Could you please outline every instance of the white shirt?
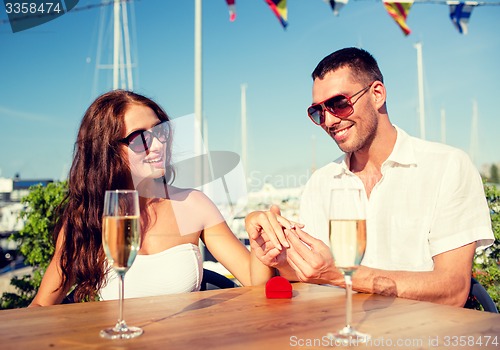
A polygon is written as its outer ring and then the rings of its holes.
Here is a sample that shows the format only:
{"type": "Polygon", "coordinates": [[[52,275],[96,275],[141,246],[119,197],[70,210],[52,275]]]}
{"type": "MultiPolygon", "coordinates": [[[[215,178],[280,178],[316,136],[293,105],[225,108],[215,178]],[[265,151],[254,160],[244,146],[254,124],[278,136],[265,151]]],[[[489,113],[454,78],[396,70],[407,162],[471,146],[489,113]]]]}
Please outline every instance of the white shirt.
{"type": "MultiPolygon", "coordinates": [[[[367,248],[361,265],[387,270],[418,271],[432,271],[434,266],[432,257],[436,255],[476,241],[476,248],[484,248],[492,244],[494,240],[489,212],[482,181],[478,172],[466,154],[461,150],[442,144],[426,141],[411,137],[396,126],[397,138],[393,151],[381,167],[382,178],[373,188],[367,203],[367,248]]],[[[305,231],[329,245],[328,234],[328,215],[329,189],[334,186],[356,186],[365,191],[362,181],[348,169],[349,156],[345,155],[339,159],[316,171],[307,183],[302,196],[300,211],[300,222],[305,224],[305,231]]]]}

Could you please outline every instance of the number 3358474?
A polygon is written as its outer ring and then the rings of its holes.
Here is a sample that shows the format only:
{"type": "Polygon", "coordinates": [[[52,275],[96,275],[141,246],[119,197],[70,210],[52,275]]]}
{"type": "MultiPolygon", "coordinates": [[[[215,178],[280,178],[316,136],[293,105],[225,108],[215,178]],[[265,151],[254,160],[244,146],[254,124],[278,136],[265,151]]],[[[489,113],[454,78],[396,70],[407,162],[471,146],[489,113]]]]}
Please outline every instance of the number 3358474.
{"type": "Polygon", "coordinates": [[[44,14],[59,13],[63,11],[61,7],[59,2],[55,3],[49,2],[44,3],[24,2],[15,2],[13,3],[5,3],[6,10],[7,14],[44,14]]]}

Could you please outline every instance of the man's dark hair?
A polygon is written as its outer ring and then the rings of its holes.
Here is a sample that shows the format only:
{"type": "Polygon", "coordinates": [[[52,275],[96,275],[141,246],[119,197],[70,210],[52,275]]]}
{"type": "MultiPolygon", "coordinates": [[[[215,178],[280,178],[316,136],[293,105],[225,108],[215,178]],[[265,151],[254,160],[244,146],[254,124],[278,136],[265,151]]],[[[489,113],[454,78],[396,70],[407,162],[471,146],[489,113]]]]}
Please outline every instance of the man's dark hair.
{"type": "Polygon", "coordinates": [[[317,78],[323,79],[327,73],[337,70],[344,67],[349,67],[353,72],[354,78],[367,84],[368,84],[376,80],[383,82],[383,76],[374,57],[368,52],[362,49],[352,47],[348,48],[344,48],[334,52],[322,59],[312,73],[313,80],[317,78]]]}

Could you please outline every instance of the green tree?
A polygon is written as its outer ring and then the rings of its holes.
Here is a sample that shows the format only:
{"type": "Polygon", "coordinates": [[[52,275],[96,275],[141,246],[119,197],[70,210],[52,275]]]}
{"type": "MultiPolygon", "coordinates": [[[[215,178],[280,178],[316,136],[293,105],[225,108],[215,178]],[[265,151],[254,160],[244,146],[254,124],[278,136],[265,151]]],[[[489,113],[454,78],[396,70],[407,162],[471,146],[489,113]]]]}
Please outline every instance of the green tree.
{"type": "Polygon", "coordinates": [[[15,287],[16,292],[12,293],[4,293],[0,299],[0,308],[3,309],[25,307],[31,302],[39,287],[44,273],[49,264],[54,251],[53,233],[55,225],[58,219],[57,214],[57,209],[63,200],[67,190],[67,182],[58,182],[54,183],[50,183],[45,187],[38,185],[31,187],[28,195],[21,200],[25,207],[21,213],[19,218],[25,222],[24,228],[20,231],[12,235],[10,239],[15,240],[18,244],[20,252],[25,258],[25,263],[33,267],[32,275],[16,276],[12,278],[10,284],[15,287]]]}
{"type": "Polygon", "coordinates": [[[498,168],[496,164],[492,164],[491,168],[490,169],[490,176],[489,181],[492,183],[499,184],[500,182],[500,177],[498,172],[498,168]]]}
{"type": "Polygon", "coordinates": [[[497,307],[500,311],[500,270],[499,266],[500,262],[500,191],[498,187],[494,185],[485,185],[485,192],[490,210],[492,228],[495,238],[494,244],[481,253],[476,255],[473,266],[473,275],[483,286],[488,292],[496,304],[497,307]]]}

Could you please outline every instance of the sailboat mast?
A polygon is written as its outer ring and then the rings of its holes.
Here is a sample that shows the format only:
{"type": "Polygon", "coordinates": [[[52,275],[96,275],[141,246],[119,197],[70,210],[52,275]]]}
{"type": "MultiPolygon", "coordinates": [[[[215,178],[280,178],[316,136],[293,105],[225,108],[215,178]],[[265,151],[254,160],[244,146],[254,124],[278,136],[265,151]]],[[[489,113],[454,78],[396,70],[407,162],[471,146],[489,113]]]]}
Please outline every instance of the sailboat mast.
{"type": "Polygon", "coordinates": [[[315,172],[316,170],[316,136],[314,135],[313,134],[311,139],[312,147],[312,161],[311,170],[311,174],[315,172]]]}
{"type": "Polygon", "coordinates": [[[127,89],[132,90],[134,89],[133,83],[132,72],[132,61],[131,56],[130,39],[128,19],[127,7],[126,3],[122,3],[122,13],[124,42],[125,56],[126,79],[127,83],[127,89]]]}
{"type": "MultiPolygon", "coordinates": [[[[113,7],[113,62],[112,66],[113,72],[113,89],[120,89],[118,88],[133,90],[133,81],[132,70],[133,66],[131,53],[129,28],[127,8],[127,4],[123,3],[119,0],[114,0],[113,7]]],[[[99,59],[97,62],[100,69],[99,59]]],[[[101,26],[104,24],[101,20],[101,26]]],[[[101,44],[99,43],[99,52],[101,44]]],[[[98,55],[100,58],[100,53],[98,55]]],[[[101,41],[100,37],[99,42],[101,41]]]]}
{"type": "Polygon", "coordinates": [[[114,0],[114,32],[113,55],[113,88],[114,90],[119,88],[119,78],[120,64],[119,60],[121,48],[121,33],[120,29],[121,25],[120,14],[120,0],[114,0]]]}
{"type": "Polygon", "coordinates": [[[195,151],[198,154],[202,154],[202,141],[199,136],[202,132],[203,119],[202,114],[202,0],[195,0],[194,36],[194,103],[195,125],[195,151]]]}
{"type": "Polygon", "coordinates": [[[478,151],[478,111],[477,100],[473,98],[473,107],[472,120],[471,131],[470,142],[469,155],[473,163],[476,164],[476,158],[478,151]]]}
{"type": "Polygon", "coordinates": [[[241,131],[242,153],[242,162],[244,169],[245,174],[247,170],[247,117],[246,96],[246,92],[247,84],[241,84],[241,131]]]}
{"type": "Polygon", "coordinates": [[[426,138],[425,133],[425,113],[424,98],[423,75],[423,71],[422,48],[422,44],[419,42],[414,45],[417,51],[417,64],[418,82],[419,104],[419,112],[420,132],[420,136],[423,140],[426,138]]]}
{"type": "MultiPolygon", "coordinates": [[[[196,156],[199,156],[203,154],[203,127],[202,104],[202,0],[195,0],[194,13],[194,118],[194,151],[196,156]]],[[[197,157],[198,160],[195,165],[196,183],[201,184],[201,188],[203,188],[203,181],[204,167],[200,157],[197,157]]]]}
{"type": "Polygon", "coordinates": [[[441,110],[441,141],[442,143],[446,143],[446,115],[445,110],[443,107],[441,110]]]}

